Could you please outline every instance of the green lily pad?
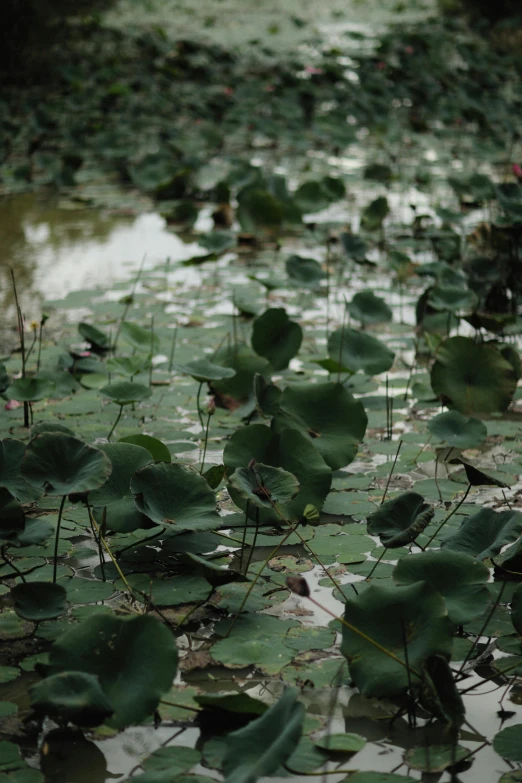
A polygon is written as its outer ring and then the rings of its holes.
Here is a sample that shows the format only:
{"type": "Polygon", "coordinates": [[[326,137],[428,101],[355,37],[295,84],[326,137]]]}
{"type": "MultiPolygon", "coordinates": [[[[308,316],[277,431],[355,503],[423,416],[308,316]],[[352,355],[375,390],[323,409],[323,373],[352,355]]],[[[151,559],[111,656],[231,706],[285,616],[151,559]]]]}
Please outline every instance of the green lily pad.
{"type": "Polygon", "coordinates": [[[452,646],[452,625],[448,617],[444,600],[428,582],[417,582],[405,587],[388,588],[371,585],[355,599],[346,599],[345,619],[354,630],[343,625],[341,651],[348,661],[352,678],[362,694],[369,697],[375,696],[380,698],[404,693],[409,686],[410,678],[405,664],[404,633],[407,633],[407,654],[413,687],[417,686],[422,680],[421,672],[426,661],[431,655],[440,655],[449,660],[452,646]],[[381,646],[380,650],[369,639],[381,646]],[[367,638],[360,636],[356,631],[363,633],[367,638]],[[395,656],[390,657],[383,649],[395,656]]]}
{"type": "Polygon", "coordinates": [[[453,551],[466,553],[475,557],[479,560],[485,560],[499,553],[504,546],[518,539],[522,532],[522,513],[515,511],[509,511],[497,512],[489,508],[483,508],[478,512],[464,519],[456,533],[442,541],[442,547],[453,551]]]}
{"type": "Polygon", "coordinates": [[[490,597],[486,584],[489,580],[490,571],[484,564],[472,557],[463,553],[446,551],[433,551],[410,555],[399,560],[392,575],[397,584],[409,584],[423,580],[430,582],[437,591],[444,597],[450,619],[456,626],[460,626],[482,615],[484,608],[489,602],[490,597]]]}
{"type": "Polygon", "coordinates": [[[299,490],[299,482],[292,474],[285,470],[260,463],[256,463],[252,467],[238,468],[232,473],[229,480],[230,486],[234,488],[244,501],[260,508],[272,508],[274,504],[285,504],[291,501],[297,494],[299,490]]]}
{"type": "Polygon", "coordinates": [[[158,463],[146,466],[135,473],[131,481],[131,490],[135,497],[136,508],[156,524],[163,524],[174,527],[178,532],[210,530],[221,526],[221,519],[216,510],[216,498],[205,479],[195,472],[178,464],[158,463]]]}
{"type": "Polygon", "coordinates": [[[36,582],[22,582],[11,588],[11,595],[16,613],[25,620],[37,622],[56,618],[66,610],[66,590],[62,585],[45,582],[36,582]]]}
{"type": "Polygon", "coordinates": [[[522,724],[516,724],[504,728],[496,734],[493,740],[493,746],[496,752],[505,759],[516,762],[522,762],[522,724]]]}
{"type": "Polygon", "coordinates": [[[282,308],[270,308],[254,320],[252,335],[252,347],[256,353],[269,361],[275,370],[281,370],[286,368],[291,360],[298,352],[301,345],[303,334],[299,324],[289,319],[286,311],[282,308]]]}
{"type": "Polygon", "coordinates": [[[155,334],[149,329],[141,327],[137,324],[129,322],[122,322],[120,330],[120,334],[134,349],[150,354],[159,349],[160,342],[157,334],[155,334]]]}
{"type": "Polygon", "coordinates": [[[142,721],[155,710],[162,694],[170,688],[177,668],[177,652],[174,639],[168,628],[149,614],[128,618],[119,618],[109,614],[95,614],[62,635],[52,645],[49,658],[49,674],[58,674],[62,672],[82,672],[98,677],[102,689],[115,710],[109,724],[118,729],[142,721]]]}
{"type": "Polygon", "coordinates": [[[340,366],[341,370],[353,373],[360,371],[369,376],[380,374],[389,370],[393,365],[395,354],[376,338],[368,334],[348,328],[341,328],[332,332],[328,339],[328,356],[340,366]]]}
{"type": "Polygon", "coordinates": [[[21,402],[35,402],[51,396],[55,388],[54,383],[45,378],[31,377],[27,377],[14,380],[4,393],[7,398],[11,400],[17,400],[21,402]]]}
{"type": "Polygon", "coordinates": [[[366,739],[358,734],[347,733],[345,734],[331,734],[314,741],[317,746],[331,753],[337,753],[350,754],[355,753],[362,749],[366,744],[366,739]]]}
{"type": "Polygon", "coordinates": [[[121,406],[130,405],[130,404],[140,402],[148,398],[152,395],[152,390],[147,386],[129,381],[119,381],[121,382],[112,383],[100,389],[100,393],[107,397],[112,401],[121,406]]]}
{"type": "Polygon", "coordinates": [[[512,399],[517,385],[517,376],[512,365],[504,357],[495,345],[483,343],[476,343],[470,338],[457,336],[445,340],[437,349],[435,362],[431,372],[431,383],[434,393],[448,406],[464,414],[487,413],[506,410],[512,399]]]}
{"type": "Polygon", "coordinates": [[[193,377],[196,381],[200,383],[212,381],[217,381],[233,377],[236,373],[233,368],[222,366],[207,359],[201,359],[182,365],[176,365],[177,370],[193,377]]]}
{"type": "Polygon", "coordinates": [[[111,463],[107,456],[99,450],[65,434],[54,432],[41,434],[31,440],[26,449],[21,465],[21,473],[25,480],[32,485],[41,488],[49,495],[64,495],[87,492],[97,488],[104,484],[111,472],[111,463]]]}
{"type": "Polygon", "coordinates": [[[325,277],[325,273],[319,263],[314,258],[308,258],[297,255],[290,255],[286,261],[285,266],[290,281],[296,285],[306,288],[316,288],[325,277]]]}
{"type": "Polygon", "coordinates": [[[444,441],[454,448],[463,449],[475,448],[481,444],[487,436],[487,428],[485,424],[479,420],[474,418],[462,415],[458,411],[454,410],[440,414],[429,420],[427,426],[429,431],[436,437],[444,441]]]}
{"type": "Polygon", "coordinates": [[[433,508],[425,502],[422,496],[413,492],[407,492],[385,502],[367,517],[368,531],[371,535],[378,535],[382,544],[388,548],[397,548],[405,545],[415,540],[423,531],[433,517],[433,508]]]}
{"type": "Polygon", "coordinates": [[[428,773],[439,773],[461,761],[464,757],[468,756],[470,751],[466,748],[456,745],[433,745],[429,744],[424,747],[412,748],[405,752],[405,761],[409,767],[428,773]]]}
{"type": "MultiPolygon", "coordinates": [[[[228,476],[237,468],[247,466],[253,458],[260,463],[282,468],[294,476],[298,480],[300,489],[295,498],[288,503],[281,506],[280,512],[289,520],[301,518],[307,505],[311,505],[320,510],[330,488],[331,480],[331,471],[308,438],[298,430],[286,428],[275,434],[266,425],[254,424],[236,431],[225,446],[223,457],[228,476]]],[[[263,522],[270,520],[281,524],[281,517],[272,509],[262,509],[259,517],[263,522]]],[[[246,508],[245,500],[231,487],[232,500],[241,508],[246,508]]],[[[251,514],[255,516],[253,508],[251,514]]]]}
{"type": "Polygon", "coordinates": [[[379,323],[390,322],[393,317],[392,311],[383,299],[377,296],[371,290],[367,290],[356,293],[349,304],[346,305],[346,309],[354,319],[365,325],[379,323]]]}
{"type": "Polygon", "coordinates": [[[155,751],[142,762],[143,769],[153,771],[159,771],[168,770],[172,777],[176,777],[177,775],[187,771],[200,762],[201,754],[197,749],[183,746],[171,745],[172,746],[162,747],[155,751]]]}
{"type": "Polygon", "coordinates": [[[167,446],[160,440],[151,436],[142,434],[134,434],[119,439],[118,443],[127,443],[142,447],[148,451],[155,462],[171,462],[171,455],[167,446]]]}
{"type": "Polygon", "coordinates": [[[66,671],[51,676],[34,686],[31,691],[31,705],[36,712],[57,719],[69,721],[79,726],[90,727],[98,726],[114,713],[114,709],[101,687],[98,677],[81,671],[66,671]]]}
{"type": "MultiPolygon", "coordinates": [[[[25,452],[26,444],[18,440],[8,438],[0,441],[0,487],[7,489],[12,496],[23,503],[27,503],[39,500],[42,494],[42,490],[28,484],[24,479],[20,472],[22,460],[25,452]]],[[[31,433],[33,436],[33,429],[31,433]]]]}
{"type": "Polygon", "coordinates": [[[274,426],[276,433],[285,427],[291,427],[297,429],[311,441],[326,463],[334,470],[341,468],[352,462],[357,453],[358,445],[364,437],[368,420],[362,402],[356,400],[340,383],[319,383],[317,384],[301,384],[287,387],[283,392],[280,399],[281,412],[274,417],[274,426]]]}
{"type": "Polygon", "coordinates": [[[259,778],[273,773],[288,760],[297,747],[301,735],[304,716],[304,706],[297,701],[298,692],[293,689],[286,689],[280,699],[261,716],[243,728],[229,734],[226,738],[225,752],[223,760],[223,769],[226,783],[253,783],[259,778]]]}

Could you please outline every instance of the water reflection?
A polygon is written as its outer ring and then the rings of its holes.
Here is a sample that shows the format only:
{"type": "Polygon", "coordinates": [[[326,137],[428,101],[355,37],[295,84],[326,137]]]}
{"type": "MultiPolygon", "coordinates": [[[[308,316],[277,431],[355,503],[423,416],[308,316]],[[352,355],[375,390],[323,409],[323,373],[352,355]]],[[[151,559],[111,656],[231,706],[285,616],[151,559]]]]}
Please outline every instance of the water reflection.
{"type": "Polygon", "coordinates": [[[129,216],[97,209],[63,209],[57,200],[44,194],[36,195],[32,193],[7,197],[0,201],[0,304],[5,314],[13,306],[13,299],[9,266],[14,268],[23,310],[27,319],[39,318],[43,301],[62,298],[72,291],[102,286],[126,277],[146,258],[145,268],[153,266],[169,257],[174,261],[198,252],[197,244],[187,245],[177,236],[166,229],[165,221],[156,213],[129,216]]]}

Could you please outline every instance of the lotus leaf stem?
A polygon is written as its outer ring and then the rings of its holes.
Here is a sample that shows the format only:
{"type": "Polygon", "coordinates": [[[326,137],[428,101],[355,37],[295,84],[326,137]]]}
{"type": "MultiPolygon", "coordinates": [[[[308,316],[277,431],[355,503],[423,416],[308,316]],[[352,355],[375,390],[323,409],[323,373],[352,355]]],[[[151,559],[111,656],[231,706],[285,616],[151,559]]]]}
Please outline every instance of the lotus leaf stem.
{"type": "Polygon", "coordinates": [[[384,547],[383,551],[373,566],[365,581],[369,580],[379,564],[384,556],[388,550],[387,547],[384,547]]]}
{"type": "Polygon", "coordinates": [[[456,512],[465,501],[473,485],[469,484],[463,496],[449,514],[445,518],[441,523],[437,529],[430,538],[425,546],[426,549],[438,534],[442,528],[456,512]]]}
{"type": "Polygon", "coordinates": [[[204,424],[202,414],[200,408],[200,398],[203,385],[203,381],[200,383],[198,388],[196,400],[196,404],[198,416],[200,422],[201,430],[204,431],[204,424]]]}
{"type": "Polygon", "coordinates": [[[114,431],[121,418],[123,410],[123,405],[124,404],[120,405],[120,409],[117,417],[107,437],[107,439],[109,442],[114,431]]]}
{"type": "Polygon", "coordinates": [[[93,516],[90,507],[89,509],[89,513],[92,525],[94,526],[103,545],[125,586],[130,595],[134,597],[135,595],[133,590],[122,571],[113,554],[108,544],[102,534],[100,528],[96,522],[93,516]]]}
{"type": "Polygon", "coordinates": [[[206,426],[204,429],[205,434],[204,435],[204,441],[203,452],[200,470],[200,475],[204,474],[203,473],[205,461],[207,450],[208,440],[210,421],[212,414],[208,414],[206,426]]]}
{"type": "Polygon", "coordinates": [[[388,477],[383,496],[381,500],[381,506],[384,502],[389,488],[390,483],[398,458],[400,450],[402,446],[403,441],[399,440],[398,446],[392,466],[388,477]]]}
{"type": "Polygon", "coordinates": [[[5,551],[5,547],[0,549],[0,555],[5,563],[14,570],[24,583],[26,582],[25,576],[18,568],[13,561],[9,560],[7,556],[5,551]]]}
{"type": "Polygon", "coordinates": [[[58,551],[60,530],[63,511],[64,506],[66,498],[66,495],[63,495],[61,499],[58,516],[57,523],[55,540],[54,555],[53,579],[53,583],[56,583],[57,579],[57,565],[58,551]]]}

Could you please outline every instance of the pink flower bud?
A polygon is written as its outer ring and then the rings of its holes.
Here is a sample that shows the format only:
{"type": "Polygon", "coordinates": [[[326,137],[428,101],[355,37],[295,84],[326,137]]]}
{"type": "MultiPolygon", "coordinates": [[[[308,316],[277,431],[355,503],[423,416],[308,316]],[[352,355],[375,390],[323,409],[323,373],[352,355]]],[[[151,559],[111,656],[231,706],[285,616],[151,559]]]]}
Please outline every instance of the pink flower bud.
{"type": "Polygon", "coordinates": [[[518,179],[522,178],[522,167],[518,164],[513,164],[512,171],[513,169],[513,173],[518,179]]]}
{"type": "Polygon", "coordinates": [[[13,399],[13,400],[8,401],[5,406],[5,410],[13,410],[18,408],[21,407],[22,403],[18,401],[13,399]]]}

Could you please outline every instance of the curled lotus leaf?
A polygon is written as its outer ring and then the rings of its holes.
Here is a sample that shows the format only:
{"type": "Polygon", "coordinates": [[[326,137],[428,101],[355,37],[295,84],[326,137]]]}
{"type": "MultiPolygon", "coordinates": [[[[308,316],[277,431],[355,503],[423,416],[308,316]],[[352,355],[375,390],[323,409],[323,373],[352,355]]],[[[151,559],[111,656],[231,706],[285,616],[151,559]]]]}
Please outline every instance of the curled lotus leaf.
{"type": "Polygon", "coordinates": [[[434,510],[419,493],[407,492],[385,502],[374,512],[367,517],[368,533],[379,536],[382,544],[388,548],[397,548],[413,542],[427,526],[433,517],[434,510]]]}
{"type": "Polygon", "coordinates": [[[288,503],[296,496],[299,490],[299,483],[295,476],[283,469],[259,463],[243,468],[237,468],[230,477],[229,482],[244,500],[260,508],[271,508],[275,505],[288,503]]]}
{"type": "Polygon", "coordinates": [[[364,325],[388,322],[392,320],[393,316],[391,309],[383,299],[377,296],[370,290],[357,292],[350,302],[346,306],[347,310],[353,318],[364,325]]]}

